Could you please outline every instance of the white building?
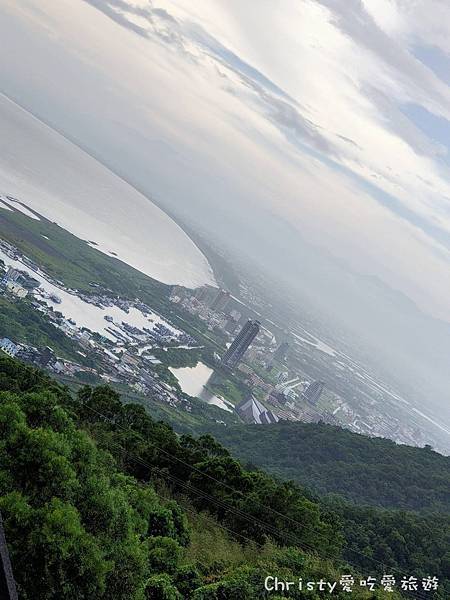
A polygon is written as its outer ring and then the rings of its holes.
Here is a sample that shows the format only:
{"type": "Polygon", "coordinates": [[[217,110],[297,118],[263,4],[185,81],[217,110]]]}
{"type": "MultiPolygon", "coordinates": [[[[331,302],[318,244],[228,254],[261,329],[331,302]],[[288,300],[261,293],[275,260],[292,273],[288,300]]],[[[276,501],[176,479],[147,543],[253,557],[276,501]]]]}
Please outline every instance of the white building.
{"type": "Polygon", "coordinates": [[[8,355],[12,357],[14,357],[17,353],[19,349],[19,347],[13,342],[10,339],[6,338],[2,338],[0,341],[0,349],[8,355]]]}
{"type": "Polygon", "coordinates": [[[279,420],[278,416],[266,407],[254,397],[250,397],[237,405],[235,409],[244,422],[258,424],[264,424],[277,423],[279,420]]]}
{"type": "Polygon", "coordinates": [[[15,281],[8,281],[6,287],[8,291],[9,292],[13,294],[19,298],[25,298],[29,291],[15,281]]]}

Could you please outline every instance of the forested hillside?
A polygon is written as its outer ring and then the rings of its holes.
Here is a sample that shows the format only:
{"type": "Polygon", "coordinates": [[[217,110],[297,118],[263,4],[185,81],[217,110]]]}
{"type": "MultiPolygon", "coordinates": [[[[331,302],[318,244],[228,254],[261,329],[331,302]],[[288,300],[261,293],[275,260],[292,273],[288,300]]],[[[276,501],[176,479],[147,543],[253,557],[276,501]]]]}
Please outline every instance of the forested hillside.
{"type": "MultiPolygon", "coordinates": [[[[118,395],[106,386],[82,388],[75,396],[42,373],[8,358],[0,358],[0,506],[21,599],[158,599],[229,600],[281,597],[264,591],[264,577],[275,574],[282,579],[312,581],[338,581],[343,574],[354,574],[355,584],[353,599],[386,598],[384,591],[372,592],[359,585],[360,574],[380,577],[385,572],[393,573],[398,582],[403,576],[438,576],[441,580],[440,592],[426,597],[447,599],[448,591],[443,580],[448,564],[442,550],[448,545],[448,523],[438,522],[424,530],[412,517],[399,522],[388,513],[378,512],[376,523],[368,513],[342,503],[333,508],[321,504],[296,484],[279,482],[260,471],[247,471],[212,437],[177,436],[170,427],[149,417],[141,406],[121,403],[118,395]]],[[[317,599],[324,594],[295,591],[288,597],[317,599]]],[[[338,586],[337,599],[350,596],[338,586]]]]}
{"type": "Polygon", "coordinates": [[[262,468],[284,479],[292,480],[309,487],[320,494],[338,494],[356,503],[388,508],[450,512],[450,457],[445,457],[428,448],[417,448],[399,445],[388,439],[371,438],[329,425],[294,422],[282,422],[264,427],[250,426],[217,427],[214,431],[215,436],[239,458],[262,468]]]}

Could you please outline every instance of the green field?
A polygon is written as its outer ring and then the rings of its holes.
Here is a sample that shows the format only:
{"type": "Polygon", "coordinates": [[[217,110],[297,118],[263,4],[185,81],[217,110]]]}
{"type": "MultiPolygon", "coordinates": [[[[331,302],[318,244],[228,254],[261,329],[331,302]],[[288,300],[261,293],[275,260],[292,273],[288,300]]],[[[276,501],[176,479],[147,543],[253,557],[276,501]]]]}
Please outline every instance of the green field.
{"type": "Polygon", "coordinates": [[[68,359],[87,366],[92,366],[89,360],[80,354],[81,347],[50,323],[44,315],[31,306],[28,300],[12,301],[4,297],[0,297],[0,338],[5,337],[9,338],[15,342],[40,347],[50,346],[58,356],[68,359]]]}
{"type": "Polygon", "coordinates": [[[239,404],[242,401],[250,394],[251,390],[237,375],[232,375],[228,372],[216,369],[213,377],[206,387],[211,392],[216,395],[221,397],[235,405],[239,404]]]}
{"type": "Polygon", "coordinates": [[[123,296],[133,298],[137,297],[161,301],[166,298],[169,287],[143,274],[115,258],[104,254],[52,222],[39,215],[40,220],[33,219],[19,212],[0,210],[0,237],[8,241],[43,268],[49,275],[62,282],[68,287],[92,293],[92,282],[123,296]]]}
{"type": "Polygon", "coordinates": [[[222,350],[222,338],[216,334],[208,331],[206,325],[198,318],[174,308],[169,299],[171,286],[166,285],[146,275],[117,259],[102,253],[56,224],[39,215],[40,220],[35,220],[17,211],[0,210],[0,237],[12,244],[41,267],[46,272],[56,280],[60,281],[67,287],[88,293],[101,292],[131,300],[138,298],[169,319],[172,323],[198,339],[202,344],[215,350],[222,350]]]}

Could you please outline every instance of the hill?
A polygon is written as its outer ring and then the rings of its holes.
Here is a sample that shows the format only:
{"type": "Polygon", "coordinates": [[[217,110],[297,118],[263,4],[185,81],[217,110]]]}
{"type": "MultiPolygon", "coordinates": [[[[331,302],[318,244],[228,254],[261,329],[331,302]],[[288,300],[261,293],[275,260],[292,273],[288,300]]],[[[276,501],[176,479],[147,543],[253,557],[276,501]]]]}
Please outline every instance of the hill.
{"type": "MultiPolygon", "coordinates": [[[[116,392],[105,386],[82,388],[76,396],[43,373],[18,362],[0,356],[0,506],[20,598],[38,600],[98,600],[104,598],[119,600],[218,600],[254,600],[270,596],[264,589],[264,579],[275,574],[283,580],[326,581],[338,583],[343,572],[355,578],[354,598],[358,600],[381,599],[383,591],[372,592],[359,586],[358,569],[342,558],[343,538],[338,521],[302,490],[292,484],[279,483],[266,474],[247,471],[210,436],[177,436],[168,425],[152,420],[139,405],[122,404],[116,392]]],[[[305,593],[295,590],[288,597],[317,599],[323,595],[316,591],[305,593]]],[[[341,599],[349,596],[340,586],[334,597],[341,599]]],[[[274,600],[281,597],[270,593],[274,600]]]]}
{"type": "Polygon", "coordinates": [[[394,509],[405,509],[419,511],[438,511],[450,514],[450,459],[435,452],[429,447],[420,448],[398,445],[387,439],[371,438],[329,425],[285,422],[265,426],[241,425],[214,428],[214,435],[241,460],[264,469],[280,478],[291,480],[310,488],[319,494],[338,494],[357,504],[394,509]]]}

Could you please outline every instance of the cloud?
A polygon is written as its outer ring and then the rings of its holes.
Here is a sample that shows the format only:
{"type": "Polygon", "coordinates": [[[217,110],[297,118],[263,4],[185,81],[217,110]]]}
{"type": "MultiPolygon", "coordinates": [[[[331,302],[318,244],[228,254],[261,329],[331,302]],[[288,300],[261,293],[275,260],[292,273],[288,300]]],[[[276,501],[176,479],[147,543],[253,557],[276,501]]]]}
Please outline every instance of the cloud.
{"type": "MultiPolygon", "coordinates": [[[[3,34],[11,46],[2,84],[15,96],[34,105],[54,123],[65,120],[63,130],[75,139],[81,130],[85,147],[150,195],[158,197],[168,208],[189,214],[219,235],[229,218],[225,239],[242,212],[290,221],[301,234],[360,271],[367,271],[411,296],[423,309],[441,315],[449,314],[448,247],[450,181],[447,168],[447,148],[404,109],[416,105],[446,121],[450,119],[450,88],[413,53],[419,43],[443,44],[443,34],[434,35],[430,14],[425,24],[414,22],[425,10],[425,3],[386,2],[385,12],[378,8],[385,0],[287,0],[278,11],[271,2],[156,0],[152,3],[127,0],[86,0],[86,4],[45,0],[40,3],[41,19],[22,8],[20,26],[29,27],[28,35],[13,40],[6,30],[3,34]],[[29,58],[28,71],[39,73],[40,81],[29,81],[26,87],[16,82],[27,77],[19,58],[21,43],[29,58]],[[52,39],[36,32],[51,22],[61,39],[52,39]],[[70,78],[61,71],[57,56],[64,56],[70,78]],[[421,273],[414,271],[418,263],[428,265],[421,273]],[[64,81],[60,89],[51,82],[64,81]]],[[[12,15],[17,13],[12,0],[5,1],[12,15]]],[[[249,230],[246,235],[248,242],[258,234],[249,230]]]]}
{"type": "MultiPolygon", "coordinates": [[[[432,111],[436,111],[449,119],[450,114],[450,90],[425,66],[412,55],[409,48],[406,44],[402,44],[399,38],[391,32],[383,30],[370,13],[366,10],[366,6],[373,6],[373,1],[366,4],[361,0],[316,0],[330,11],[331,20],[340,31],[350,38],[355,45],[370,52],[372,56],[372,61],[382,67],[389,70],[388,78],[395,74],[396,81],[391,81],[391,89],[399,94],[405,94],[413,96],[423,103],[430,106],[432,111]]],[[[408,15],[408,11],[400,12],[400,2],[398,19],[399,23],[403,14],[408,15]]]]}
{"type": "MultiPolygon", "coordinates": [[[[444,145],[439,144],[402,111],[405,102],[415,102],[445,119],[450,116],[450,91],[429,68],[419,62],[406,45],[400,45],[396,37],[383,29],[359,1],[320,0],[326,12],[320,12],[308,2],[303,3],[303,17],[307,16],[304,28],[293,18],[299,38],[312,30],[311,39],[325,30],[331,51],[312,41],[315,53],[310,53],[311,61],[304,67],[299,60],[293,80],[298,79],[298,92],[287,75],[282,81],[278,72],[277,87],[285,90],[288,100],[280,105],[278,100],[271,99],[281,110],[270,117],[278,126],[294,133],[295,140],[320,152],[323,163],[351,172],[361,182],[361,186],[386,209],[401,217],[397,222],[398,236],[405,236],[409,228],[400,222],[405,219],[417,232],[415,239],[440,257],[442,271],[448,275],[448,253],[450,226],[448,215],[449,180],[440,159],[448,153],[444,145]],[[320,98],[312,83],[309,90],[301,78],[306,69],[318,79],[328,79],[335,87],[320,98]],[[330,115],[335,109],[342,126],[330,126],[330,115]],[[353,143],[337,147],[334,136],[345,142],[350,138],[353,143]],[[289,98],[295,98],[295,107],[289,104],[289,98]],[[308,114],[305,105],[312,107],[308,114]],[[333,61],[329,55],[336,53],[333,61]]],[[[279,51],[289,61],[289,56],[298,56],[285,34],[281,48],[267,47],[271,53],[279,51]]],[[[397,12],[395,20],[397,24],[396,31],[401,27],[401,13],[397,12]]],[[[281,40],[280,32],[271,30],[272,37],[281,40]]],[[[364,214],[363,198],[361,194],[361,214],[364,214]]],[[[264,74],[273,79],[276,71],[264,74]]]]}
{"type": "Polygon", "coordinates": [[[408,0],[363,0],[364,6],[381,28],[392,37],[398,38],[410,48],[419,43],[439,48],[445,53],[450,54],[450,6],[446,0],[416,0],[412,2],[408,0]]]}

